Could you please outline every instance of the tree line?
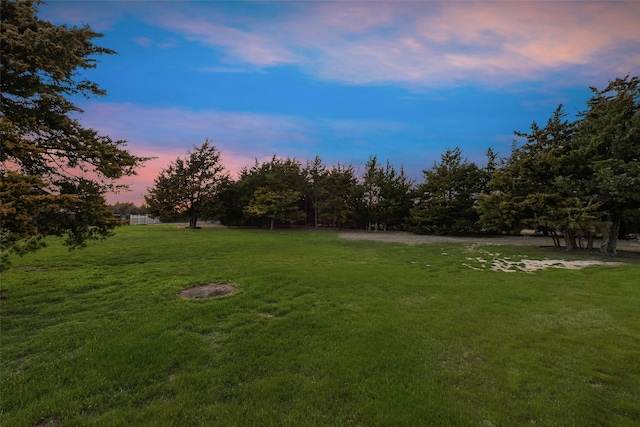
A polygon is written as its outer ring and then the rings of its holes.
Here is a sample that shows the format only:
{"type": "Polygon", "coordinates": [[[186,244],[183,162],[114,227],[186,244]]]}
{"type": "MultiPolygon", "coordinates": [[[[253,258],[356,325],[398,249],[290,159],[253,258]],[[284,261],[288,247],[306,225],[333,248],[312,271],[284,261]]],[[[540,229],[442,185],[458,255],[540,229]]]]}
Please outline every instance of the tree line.
{"type": "Polygon", "coordinates": [[[327,167],[319,156],[303,164],[298,159],[273,157],[269,160],[240,170],[237,180],[232,180],[221,165],[219,152],[208,140],[203,145],[192,149],[185,159],[177,159],[157,177],[145,198],[149,214],[169,219],[180,217],[188,219],[191,227],[195,227],[198,219],[216,218],[226,225],[237,226],[258,226],[272,229],[279,225],[300,224],[341,228],[405,228],[404,221],[412,205],[412,183],[402,169],[398,171],[387,161],[384,165],[379,163],[376,156],[372,156],[366,164],[364,173],[360,177],[353,165],[339,164],[327,167]]]}
{"type": "Polygon", "coordinates": [[[532,228],[552,237],[557,246],[561,245],[561,235],[568,251],[582,245],[592,248],[595,235],[602,235],[601,253],[615,254],[618,236],[640,229],[640,78],[628,76],[611,81],[602,91],[591,87],[593,95],[575,122],[569,122],[561,104],[543,128],[533,121],[529,132],[517,132],[510,155],[502,159],[490,148],[486,154],[486,165],[480,166],[464,157],[460,148],[447,149],[430,168],[423,170],[423,181],[417,184],[407,177],[402,167],[396,169],[388,160],[382,164],[375,155],[371,156],[360,173],[350,164],[325,165],[319,156],[303,164],[295,159],[273,157],[267,161],[243,168],[235,181],[226,172],[216,148],[209,140],[193,148],[184,159],[178,158],[162,171],[145,197],[149,214],[166,218],[187,217],[191,227],[196,227],[197,220],[215,218],[225,225],[273,228],[279,225],[294,224],[375,230],[408,230],[419,233],[449,234],[454,233],[518,233],[524,228],[532,228]]]}

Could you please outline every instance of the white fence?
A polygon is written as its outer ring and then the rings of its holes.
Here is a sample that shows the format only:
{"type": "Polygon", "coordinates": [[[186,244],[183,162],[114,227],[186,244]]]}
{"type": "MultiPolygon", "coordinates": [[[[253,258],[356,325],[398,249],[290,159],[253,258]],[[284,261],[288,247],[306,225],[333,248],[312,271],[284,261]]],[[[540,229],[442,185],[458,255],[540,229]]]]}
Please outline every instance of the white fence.
{"type": "Polygon", "coordinates": [[[140,225],[155,224],[159,224],[162,222],[157,218],[152,218],[146,215],[130,215],[130,225],[140,225]]]}

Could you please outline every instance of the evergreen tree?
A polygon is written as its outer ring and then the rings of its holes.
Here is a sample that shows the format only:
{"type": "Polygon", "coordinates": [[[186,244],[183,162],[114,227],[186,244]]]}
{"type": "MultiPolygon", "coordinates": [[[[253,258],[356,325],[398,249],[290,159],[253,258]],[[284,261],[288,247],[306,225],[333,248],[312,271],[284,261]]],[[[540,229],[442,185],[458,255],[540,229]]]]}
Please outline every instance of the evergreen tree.
{"type": "Polygon", "coordinates": [[[250,222],[254,218],[267,220],[270,229],[274,229],[276,221],[283,223],[300,223],[305,219],[303,195],[307,187],[307,183],[299,161],[295,159],[279,159],[274,155],[271,160],[258,165],[257,161],[252,169],[242,171],[236,188],[242,190],[242,197],[244,219],[244,223],[250,222]]]}
{"type": "Polygon", "coordinates": [[[313,213],[313,223],[316,229],[318,228],[320,215],[323,210],[326,197],[326,192],[327,178],[329,173],[319,156],[316,156],[313,161],[308,161],[303,171],[306,179],[306,196],[308,201],[310,202],[313,213]]]}
{"type": "Polygon", "coordinates": [[[414,182],[407,177],[402,166],[398,173],[387,159],[384,169],[382,169],[382,178],[380,192],[380,200],[378,204],[379,214],[380,221],[383,223],[385,230],[389,228],[402,228],[406,219],[409,217],[411,207],[413,206],[413,195],[412,188],[414,182]]]}
{"type": "Polygon", "coordinates": [[[561,104],[543,128],[533,122],[530,133],[516,132],[517,136],[526,139],[520,146],[514,144],[511,155],[499,171],[494,172],[490,186],[493,191],[489,194],[480,197],[478,207],[481,217],[480,223],[488,229],[496,228],[516,232],[525,227],[530,227],[551,235],[556,245],[560,245],[558,233],[564,234],[566,247],[570,250],[576,248],[576,236],[592,236],[596,227],[594,213],[598,206],[591,195],[581,189],[581,183],[586,177],[585,161],[579,157],[575,147],[575,126],[564,119],[566,115],[561,104]]]}
{"type": "Polygon", "coordinates": [[[587,102],[588,110],[582,114],[578,123],[576,149],[583,159],[588,160],[589,175],[585,183],[587,191],[594,195],[601,208],[605,222],[603,226],[603,241],[600,249],[602,253],[616,255],[616,245],[622,219],[629,213],[640,206],[640,77],[627,76],[611,81],[602,91],[592,87],[593,97],[587,102]]]}
{"type": "Polygon", "coordinates": [[[324,207],[320,217],[321,222],[337,228],[348,227],[353,227],[357,222],[357,214],[356,207],[361,198],[361,189],[358,185],[357,179],[355,175],[355,170],[352,165],[344,165],[338,164],[329,171],[326,182],[324,207]]]}
{"type": "Polygon", "coordinates": [[[149,214],[163,218],[171,219],[185,217],[189,218],[189,228],[196,228],[198,218],[208,218],[218,215],[221,210],[219,197],[228,184],[229,178],[220,159],[220,152],[207,140],[199,147],[194,146],[185,159],[178,158],[159,174],[154,183],[154,187],[148,189],[148,193],[145,197],[149,214]]]}
{"type": "Polygon", "coordinates": [[[248,205],[244,210],[249,215],[254,215],[263,218],[269,219],[269,229],[274,230],[276,220],[282,223],[296,223],[305,219],[305,213],[299,207],[299,202],[302,194],[298,191],[289,189],[281,189],[278,191],[273,191],[266,187],[258,187],[248,205]]]}
{"type": "Polygon", "coordinates": [[[382,205],[381,193],[385,178],[383,169],[377,160],[377,156],[371,155],[365,166],[365,172],[362,177],[362,193],[363,215],[367,223],[366,227],[369,231],[374,230],[378,231],[378,224],[381,220],[382,205]]]}
{"type": "Polygon", "coordinates": [[[87,240],[107,237],[117,224],[105,199],[106,192],[125,189],[115,183],[118,178],[135,174],[135,168],[147,159],[132,155],[126,150],[124,141],[114,141],[92,129],[84,127],[75,116],[82,111],[68,98],[78,95],[88,97],[105,95],[104,91],[95,83],[79,77],[79,70],[96,68],[96,55],[113,54],[112,50],[95,45],[93,40],[102,36],[87,26],[77,27],[58,26],[37,17],[37,1],[15,1],[1,0],[0,44],[2,63],[0,70],[0,179],[0,247],[5,267],[8,251],[23,254],[44,247],[44,237],[48,235],[65,235],[69,248],[85,246],[87,240]]]}
{"type": "Polygon", "coordinates": [[[440,163],[434,163],[431,169],[423,171],[424,182],[416,188],[416,204],[411,210],[411,220],[414,231],[421,233],[434,233],[439,234],[475,232],[477,225],[478,215],[474,207],[476,199],[482,191],[482,170],[475,164],[462,157],[462,153],[459,146],[452,150],[448,148],[441,156],[440,163]]]}
{"type": "Polygon", "coordinates": [[[588,109],[575,124],[567,122],[561,105],[542,129],[534,122],[529,133],[515,133],[526,140],[521,146],[514,145],[511,156],[494,174],[490,184],[491,192],[480,197],[478,209],[481,215],[481,223],[486,229],[507,230],[530,226],[552,234],[556,246],[560,244],[555,232],[563,233],[568,251],[576,247],[576,237],[588,236],[590,248],[594,234],[600,232],[604,235],[600,251],[615,256],[617,240],[623,219],[634,219],[633,213],[640,205],[640,111],[640,77],[627,77],[613,81],[603,90],[592,88],[594,95],[587,103],[588,109]]]}

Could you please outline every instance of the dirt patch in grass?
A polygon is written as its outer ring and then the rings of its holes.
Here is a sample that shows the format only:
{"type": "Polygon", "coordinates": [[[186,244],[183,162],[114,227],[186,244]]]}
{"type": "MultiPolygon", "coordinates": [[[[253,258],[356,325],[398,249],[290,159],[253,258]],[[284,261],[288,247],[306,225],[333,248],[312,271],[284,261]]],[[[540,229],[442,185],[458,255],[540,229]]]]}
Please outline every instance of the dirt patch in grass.
{"type": "MultiPolygon", "coordinates": [[[[407,232],[395,232],[397,231],[378,232],[356,231],[349,230],[340,232],[340,237],[345,239],[356,240],[367,240],[402,243],[412,245],[418,244],[439,243],[461,243],[481,245],[510,245],[521,246],[548,247],[553,248],[553,238],[537,235],[506,236],[449,236],[427,235],[420,235],[407,232]]],[[[636,254],[640,253],[640,240],[618,240],[617,245],[618,252],[622,251],[636,254]]],[[[595,239],[594,244],[594,248],[599,248],[601,239],[595,239]]],[[[564,251],[564,248],[557,248],[564,251]]]]}
{"type": "Polygon", "coordinates": [[[178,294],[181,297],[187,299],[197,299],[217,297],[234,293],[237,289],[235,286],[224,283],[209,283],[205,284],[201,284],[181,290],[178,294]]]}
{"type": "Polygon", "coordinates": [[[58,427],[61,425],[52,420],[40,419],[35,425],[34,423],[34,427],[58,427]]]}

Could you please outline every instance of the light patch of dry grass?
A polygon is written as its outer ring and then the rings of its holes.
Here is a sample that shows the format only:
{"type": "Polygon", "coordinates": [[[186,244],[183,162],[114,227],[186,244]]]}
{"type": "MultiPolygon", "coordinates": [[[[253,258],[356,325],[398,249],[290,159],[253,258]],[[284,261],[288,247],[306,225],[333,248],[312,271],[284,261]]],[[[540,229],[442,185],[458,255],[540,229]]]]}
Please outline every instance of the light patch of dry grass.
{"type": "Polygon", "coordinates": [[[523,255],[518,255],[519,260],[515,260],[508,256],[504,256],[497,252],[492,252],[481,249],[482,245],[474,244],[466,244],[465,248],[467,252],[480,253],[480,256],[472,257],[465,257],[468,262],[462,263],[463,266],[478,271],[489,269],[495,271],[511,273],[521,271],[531,273],[544,270],[551,268],[557,268],[573,270],[578,270],[592,266],[620,266],[626,264],[622,262],[612,262],[597,260],[577,260],[555,259],[530,259],[523,255]]]}

